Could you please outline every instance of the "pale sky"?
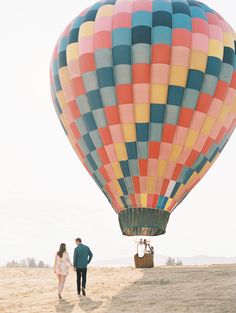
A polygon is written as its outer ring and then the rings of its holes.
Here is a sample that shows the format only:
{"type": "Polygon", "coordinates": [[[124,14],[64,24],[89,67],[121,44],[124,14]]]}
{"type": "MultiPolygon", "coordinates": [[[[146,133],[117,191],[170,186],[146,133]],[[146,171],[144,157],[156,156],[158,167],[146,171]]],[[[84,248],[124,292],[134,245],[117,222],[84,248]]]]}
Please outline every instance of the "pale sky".
{"type": "MultiPolygon", "coordinates": [[[[16,0],[4,2],[1,7],[0,16],[1,48],[1,101],[0,144],[0,265],[11,259],[21,259],[29,256],[33,256],[51,263],[60,242],[66,242],[71,256],[74,248],[74,238],[81,236],[94,252],[94,260],[102,260],[132,256],[135,251],[134,238],[123,237],[119,228],[117,216],[102,193],[84,169],[65,136],[53,108],[49,90],[49,62],[54,45],[59,35],[71,19],[95,1],[88,0],[53,0],[47,1],[16,0]]],[[[236,217],[235,188],[236,166],[235,162],[236,142],[236,132],[220,157],[207,175],[176,210],[172,215],[165,235],[152,239],[158,254],[170,256],[189,256],[201,254],[216,256],[236,256],[236,217]]],[[[206,0],[205,3],[217,10],[236,29],[235,1],[231,0],[206,0]]]]}

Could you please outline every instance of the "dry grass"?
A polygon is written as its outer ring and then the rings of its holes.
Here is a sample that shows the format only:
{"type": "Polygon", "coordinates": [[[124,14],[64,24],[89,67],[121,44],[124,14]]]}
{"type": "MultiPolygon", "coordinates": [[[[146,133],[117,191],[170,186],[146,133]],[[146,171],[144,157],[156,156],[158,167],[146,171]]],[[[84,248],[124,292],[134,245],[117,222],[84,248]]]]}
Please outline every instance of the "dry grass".
{"type": "Polygon", "coordinates": [[[145,313],[212,313],[236,313],[236,265],[218,265],[216,266],[186,267],[160,267],[152,269],[139,270],[131,268],[95,268],[89,270],[88,297],[77,299],[75,287],[75,274],[71,273],[68,278],[63,296],[64,300],[58,301],[56,290],[56,278],[50,269],[18,269],[0,268],[0,313],[49,313],[53,312],[66,313],[92,312],[97,313],[116,313],[127,312],[136,313],[140,312],[145,313]]]}

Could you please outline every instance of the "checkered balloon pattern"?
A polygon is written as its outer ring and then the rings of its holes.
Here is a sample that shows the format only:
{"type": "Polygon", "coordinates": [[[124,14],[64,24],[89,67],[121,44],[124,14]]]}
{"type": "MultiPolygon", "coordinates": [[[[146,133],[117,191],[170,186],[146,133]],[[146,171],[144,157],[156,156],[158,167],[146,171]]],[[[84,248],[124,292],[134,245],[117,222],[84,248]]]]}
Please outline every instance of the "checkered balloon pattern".
{"type": "Polygon", "coordinates": [[[206,173],[222,151],[236,126],[236,76],[235,33],[229,24],[215,11],[199,1],[189,0],[108,0],[98,2],[84,11],[69,24],[58,40],[52,57],[50,73],[51,93],[56,111],[66,134],[79,158],[118,214],[125,219],[119,221],[124,235],[155,235],[164,233],[165,229],[157,232],[149,231],[159,227],[157,219],[161,219],[163,214],[169,215],[206,173]],[[149,221],[145,220],[145,212],[150,212],[149,221]]]}

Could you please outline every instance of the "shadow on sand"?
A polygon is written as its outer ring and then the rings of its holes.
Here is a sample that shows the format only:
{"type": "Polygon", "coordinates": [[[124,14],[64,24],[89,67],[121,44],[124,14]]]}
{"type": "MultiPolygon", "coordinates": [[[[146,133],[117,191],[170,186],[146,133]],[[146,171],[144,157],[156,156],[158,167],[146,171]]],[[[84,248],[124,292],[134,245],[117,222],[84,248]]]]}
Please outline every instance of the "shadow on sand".
{"type": "Polygon", "coordinates": [[[101,306],[103,302],[101,301],[93,301],[91,298],[87,297],[81,297],[79,300],[79,306],[83,312],[92,312],[97,309],[101,306]]]}
{"type": "Polygon", "coordinates": [[[67,300],[61,299],[58,302],[58,303],[55,307],[56,312],[59,313],[69,313],[73,312],[75,305],[66,301],[67,300]]]}
{"type": "Polygon", "coordinates": [[[167,288],[170,283],[170,281],[164,277],[157,276],[157,268],[147,268],[145,269],[136,269],[142,272],[142,277],[132,283],[128,286],[124,288],[116,295],[112,297],[112,299],[104,311],[104,313],[116,313],[129,312],[133,306],[134,309],[133,313],[144,312],[157,312],[156,307],[158,299],[155,289],[156,286],[167,288]],[[147,289],[150,296],[146,297],[147,289]]]}

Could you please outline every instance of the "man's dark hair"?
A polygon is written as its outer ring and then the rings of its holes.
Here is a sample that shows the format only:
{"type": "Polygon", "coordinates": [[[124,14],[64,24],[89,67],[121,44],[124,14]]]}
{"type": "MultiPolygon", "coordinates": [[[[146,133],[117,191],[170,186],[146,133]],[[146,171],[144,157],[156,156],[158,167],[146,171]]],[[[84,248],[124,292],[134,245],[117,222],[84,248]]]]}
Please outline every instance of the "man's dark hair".
{"type": "Polygon", "coordinates": [[[81,238],[76,238],[76,240],[74,241],[81,243],[82,242],[81,238]]]}

